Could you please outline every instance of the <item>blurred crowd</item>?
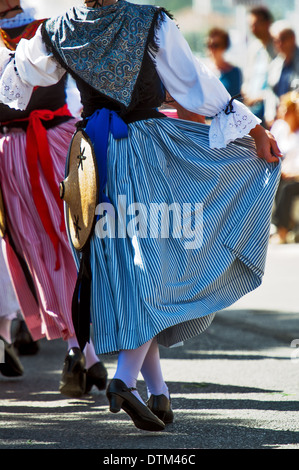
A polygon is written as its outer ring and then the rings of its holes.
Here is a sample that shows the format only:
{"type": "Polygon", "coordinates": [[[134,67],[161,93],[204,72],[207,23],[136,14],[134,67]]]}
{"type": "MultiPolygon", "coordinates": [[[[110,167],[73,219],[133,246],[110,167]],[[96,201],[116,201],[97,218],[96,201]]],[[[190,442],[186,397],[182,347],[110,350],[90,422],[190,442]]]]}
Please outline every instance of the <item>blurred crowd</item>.
{"type": "Polygon", "coordinates": [[[248,106],[255,115],[261,119],[262,123],[276,138],[283,156],[281,182],[278,189],[273,216],[271,243],[299,242],[299,49],[297,45],[295,31],[284,20],[274,22],[271,12],[265,7],[254,7],[249,13],[249,26],[252,36],[247,48],[246,66],[243,70],[226,60],[226,54],[230,46],[230,40],[228,32],[220,28],[214,28],[209,31],[206,44],[209,58],[208,64],[217,75],[232,96],[241,95],[239,98],[248,106]]]}
{"type": "MultiPolygon", "coordinates": [[[[281,182],[277,194],[271,234],[271,243],[278,243],[299,242],[299,145],[299,78],[299,49],[295,32],[285,20],[275,21],[271,12],[267,7],[259,6],[253,8],[249,11],[248,20],[251,37],[248,42],[246,54],[246,66],[242,69],[227,59],[227,53],[231,46],[230,34],[224,29],[217,27],[212,28],[208,33],[206,41],[207,65],[218,77],[231,95],[237,97],[260,119],[264,127],[271,131],[278,142],[280,149],[284,155],[281,182]]],[[[183,108],[168,96],[163,111],[168,116],[200,122],[205,122],[205,118],[183,108]]],[[[80,116],[80,108],[78,92],[74,83],[69,88],[69,106],[73,115],[80,116]]]]}

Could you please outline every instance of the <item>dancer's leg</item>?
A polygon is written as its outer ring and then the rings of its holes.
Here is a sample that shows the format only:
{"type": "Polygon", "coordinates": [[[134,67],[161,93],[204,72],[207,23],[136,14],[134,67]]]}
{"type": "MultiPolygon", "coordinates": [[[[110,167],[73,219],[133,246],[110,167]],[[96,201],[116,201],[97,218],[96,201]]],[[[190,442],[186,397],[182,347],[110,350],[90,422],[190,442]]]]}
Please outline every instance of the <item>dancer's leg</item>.
{"type": "Polygon", "coordinates": [[[100,360],[98,356],[96,354],[93,343],[90,339],[90,342],[86,344],[86,345],[83,352],[84,352],[85,357],[86,361],[86,367],[87,371],[89,369],[98,362],[100,362],[100,360]]]}
{"type": "Polygon", "coordinates": [[[110,405],[110,412],[117,413],[122,409],[129,415],[137,428],[152,431],[160,431],[165,428],[165,424],[143,401],[137,391],[132,389],[136,387],[137,379],[145,358],[150,347],[152,339],[138,348],[131,350],[121,350],[119,354],[117,369],[113,379],[108,386],[106,394],[110,405]]]}
{"type": "Polygon", "coordinates": [[[69,350],[76,347],[77,348],[79,348],[79,344],[77,339],[76,336],[74,336],[70,337],[67,341],[68,346],[68,350],[69,350]]]}
{"type": "MultiPolygon", "coordinates": [[[[87,370],[95,364],[95,363],[100,362],[100,360],[96,354],[95,351],[94,346],[92,341],[90,339],[90,343],[87,343],[85,347],[83,352],[85,357],[86,364],[86,368],[87,370]]],[[[79,349],[79,344],[77,340],[76,336],[74,336],[68,339],[68,350],[75,347],[79,349]]]]}
{"type": "Polygon", "coordinates": [[[169,398],[169,393],[168,388],[163,378],[160,359],[159,346],[156,338],[154,338],[148,351],[143,363],[141,370],[142,375],[146,383],[148,392],[148,396],[152,395],[160,395],[162,394],[169,398]]]}
{"type": "MultiPolygon", "coordinates": [[[[119,354],[118,359],[117,369],[113,379],[119,379],[123,381],[129,388],[136,388],[138,376],[144,361],[153,340],[151,340],[136,349],[130,350],[121,350],[119,354]]],[[[139,400],[143,402],[143,401],[138,392],[134,390],[132,392],[139,400]]]]}
{"type": "Polygon", "coordinates": [[[12,320],[4,317],[0,317],[0,332],[1,342],[5,341],[4,344],[0,344],[1,348],[4,347],[4,362],[0,361],[0,374],[10,377],[19,376],[23,375],[23,367],[20,361],[12,343],[11,326],[12,320]]]}
{"type": "Polygon", "coordinates": [[[107,370],[96,354],[92,341],[86,344],[83,353],[81,351],[76,336],[74,336],[68,339],[68,352],[65,359],[59,388],[60,392],[68,396],[75,397],[79,397],[85,393],[89,393],[94,384],[100,391],[106,388],[107,378],[107,370]]]}
{"type": "Polygon", "coordinates": [[[6,340],[8,344],[12,344],[11,329],[12,320],[5,317],[0,317],[0,336],[6,340]]]}

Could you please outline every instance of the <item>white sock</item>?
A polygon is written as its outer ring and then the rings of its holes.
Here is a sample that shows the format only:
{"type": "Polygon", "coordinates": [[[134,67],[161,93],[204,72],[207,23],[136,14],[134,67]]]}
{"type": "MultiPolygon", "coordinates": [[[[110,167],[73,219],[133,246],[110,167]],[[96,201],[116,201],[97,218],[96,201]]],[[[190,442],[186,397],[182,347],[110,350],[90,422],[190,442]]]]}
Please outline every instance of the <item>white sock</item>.
{"type": "MultiPolygon", "coordinates": [[[[119,352],[117,368],[114,378],[120,379],[125,383],[128,388],[136,388],[137,381],[139,373],[145,357],[151,344],[152,340],[149,341],[138,348],[133,350],[123,350],[119,352]]],[[[137,391],[131,391],[143,404],[144,402],[137,391]]]]}
{"type": "Polygon", "coordinates": [[[159,395],[164,394],[169,399],[169,393],[168,388],[163,378],[161,367],[160,357],[159,350],[159,346],[156,338],[154,338],[145,358],[142,366],[141,371],[147,386],[148,396],[150,397],[151,394],[155,395],[159,395]]]}
{"type": "Polygon", "coordinates": [[[95,363],[100,362],[100,360],[96,354],[92,341],[90,339],[90,343],[87,343],[83,351],[85,356],[86,362],[86,368],[87,370],[95,364],[95,363]]]}
{"type": "Polygon", "coordinates": [[[12,320],[8,319],[4,317],[0,317],[0,336],[1,336],[10,344],[12,343],[11,330],[11,326],[12,320]]]}
{"type": "Polygon", "coordinates": [[[68,350],[69,350],[76,347],[76,348],[80,348],[76,336],[74,336],[72,337],[67,340],[68,346],[68,350]]]}
{"type": "MultiPolygon", "coordinates": [[[[91,340],[90,339],[90,343],[86,343],[86,345],[83,352],[85,357],[86,364],[85,365],[86,369],[88,369],[94,365],[96,363],[101,361],[99,359],[95,352],[94,346],[91,340]]],[[[68,339],[68,350],[72,348],[80,348],[79,344],[77,340],[76,336],[74,336],[68,339]]]]}

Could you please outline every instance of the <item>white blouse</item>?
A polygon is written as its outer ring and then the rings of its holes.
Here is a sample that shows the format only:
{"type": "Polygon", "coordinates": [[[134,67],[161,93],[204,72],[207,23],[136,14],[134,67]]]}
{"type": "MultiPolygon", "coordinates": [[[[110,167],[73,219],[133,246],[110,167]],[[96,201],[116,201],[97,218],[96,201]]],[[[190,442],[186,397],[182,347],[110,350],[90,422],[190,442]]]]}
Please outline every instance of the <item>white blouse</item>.
{"type": "MultiPolygon", "coordinates": [[[[233,101],[233,113],[226,115],[225,110],[231,97],[219,79],[201,62],[194,57],[187,42],[182,35],[174,22],[165,15],[165,20],[157,32],[157,39],[159,50],[155,57],[155,63],[157,72],[169,94],[183,107],[188,110],[207,117],[213,117],[209,132],[210,148],[224,148],[228,143],[249,133],[261,121],[240,102],[236,100],[233,101]]],[[[0,101],[12,108],[24,110],[29,102],[34,86],[48,86],[57,83],[66,72],[48,52],[42,39],[40,27],[35,36],[31,40],[21,39],[14,56],[7,48],[0,47],[0,101]]]]}

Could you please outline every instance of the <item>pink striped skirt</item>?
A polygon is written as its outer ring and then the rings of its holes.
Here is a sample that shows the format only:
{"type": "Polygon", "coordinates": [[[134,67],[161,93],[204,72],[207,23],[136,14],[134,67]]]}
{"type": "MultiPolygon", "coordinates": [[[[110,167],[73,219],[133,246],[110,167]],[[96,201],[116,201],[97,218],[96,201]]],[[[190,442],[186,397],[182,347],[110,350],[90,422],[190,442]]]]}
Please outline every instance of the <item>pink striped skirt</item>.
{"type": "MultiPolygon", "coordinates": [[[[52,243],[44,228],[33,200],[25,151],[26,147],[26,133],[19,129],[13,129],[7,134],[0,134],[0,182],[7,214],[7,222],[10,236],[5,235],[5,256],[21,309],[27,325],[34,340],[44,337],[51,339],[61,338],[65,340],[74,335],[71,313],[71,302],[77,275],[76,267],[69,245],[66,233],[60,231],[61,215],[52,192],[40,168],[40,184],[47,202],[52,223],[59,238],[59,270],[55,270],[56,256],[52,243]],[[28,271],[30,281],[28,282],[28,271]]],[[[47,131],[50,152],[52,157],[55,179],[59,192],[59,183],[64,179],[66,158],[70,141],[75,129],[75,119],[47,131]]]]}
{"type": "Polygon", "coordinates": [[[1,243],[0,252],[0,322],[3,317],[8,320],[12,320],[16,318],[17,314],[20,309],[12,283],[10,277],[1,247],[4,242],[0,236],[0,245],[1,243]]]}

